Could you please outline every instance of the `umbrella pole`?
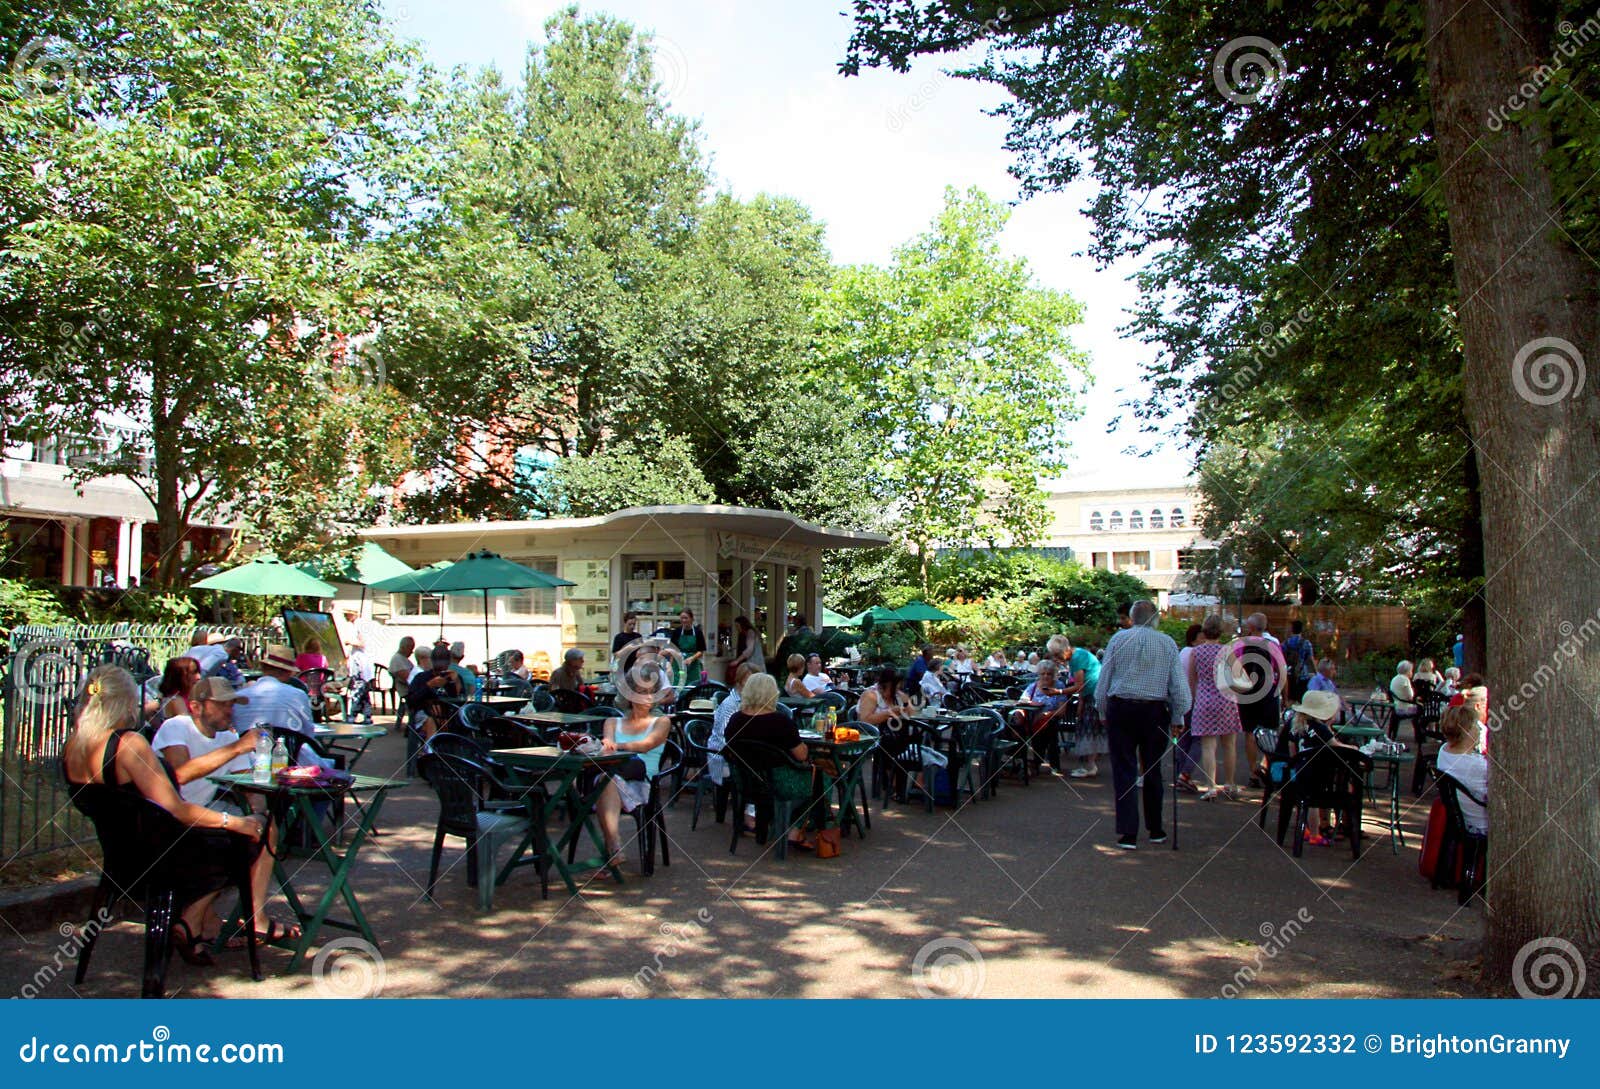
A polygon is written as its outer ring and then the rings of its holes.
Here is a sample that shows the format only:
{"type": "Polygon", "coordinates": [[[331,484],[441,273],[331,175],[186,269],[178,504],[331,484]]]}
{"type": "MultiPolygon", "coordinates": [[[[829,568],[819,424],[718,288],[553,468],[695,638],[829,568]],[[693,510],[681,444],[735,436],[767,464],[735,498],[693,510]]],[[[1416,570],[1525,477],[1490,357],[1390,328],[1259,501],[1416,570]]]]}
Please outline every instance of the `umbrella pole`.
{"type": "Polygon", "coordinates": [[[491,666],[491,654],[489,612],[489,592],[486,587],[483,592],[485,652],[484,670],[485,674],[485,681],[487,681],[491,666]]]}

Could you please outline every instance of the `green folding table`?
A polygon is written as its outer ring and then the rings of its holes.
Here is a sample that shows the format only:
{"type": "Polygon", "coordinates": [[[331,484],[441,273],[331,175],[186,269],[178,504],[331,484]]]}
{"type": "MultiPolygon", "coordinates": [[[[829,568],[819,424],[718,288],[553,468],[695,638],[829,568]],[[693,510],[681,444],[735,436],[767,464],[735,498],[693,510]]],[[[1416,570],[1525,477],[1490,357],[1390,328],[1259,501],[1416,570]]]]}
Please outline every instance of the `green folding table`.
{"type": "MultiPolygon", "coordinates": [[[[602,837],[593,820],[594,809],[609,777],[599,773],[586,792],[579,784],[584,772],[605,773],[633,759],[634,753],[621,752],[599,755],[587,755],[553,746],[534,747],[493,750],[494,759],[523,783],[549,786],[539,819],[531,819],[529,829],[497,877],[481,874],[478,879],[502,881],[528,850],[550,861],[561,875],[570,895],[579,892],[573,874],[605,870],[621,885],[624,879],[619,869],[611,864],[602,837]],[[566,851],[586,829],[598,854],[569,863],[565,859],[566,851]],[[550,817],[570,803],[571,822],[559,838],[552,843],[546,827],[550,817]]],[[[526,800],[532,805],[537,796],[531,793],[526,800]]]]}
{"type": "MultiPolygon", "coordinates": [[[[315,804],[341,796],[324,788],[256,783],[249,773],[211,775],[211,780],[236,793],[265,797],[268,813],[277,832],[273,871],[275,880],[302,928],[302,937],[290,947],[294,950],[288,970],[296,969],[324,926],[356,932],[376,948],[378,941],[358,903],[349,879],[359,852],[369,836],[388,791],[408,785],[408,781],[355,775],[346,792],[368,796],[364,805],[356,806],[355,832],[341,854],[332,837],[324,832],[315,804]],[[322,862],[330,872],[329,884],[313,910],[308,912],[294,887],[292,876],[282,863],[291,855],[292,832],[299,824],[307,828],[314,845],[308,856],[322,862]],[[335,901],[342,898],[351,916],[347,921],[328,917],[335,901]]],[[[249,922],[235,918],[219,937],[219,944],[249,922]]]]}

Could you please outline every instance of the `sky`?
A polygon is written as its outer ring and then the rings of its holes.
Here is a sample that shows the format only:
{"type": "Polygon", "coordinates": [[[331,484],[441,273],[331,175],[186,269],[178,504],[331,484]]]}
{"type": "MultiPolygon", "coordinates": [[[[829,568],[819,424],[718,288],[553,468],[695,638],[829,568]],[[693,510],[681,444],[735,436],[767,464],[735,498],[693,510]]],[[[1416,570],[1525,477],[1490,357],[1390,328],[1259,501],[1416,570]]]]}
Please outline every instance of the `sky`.
{"type": "MultiPolygon", "coordinates": [[[[615,15],[655,35],[658,79],[675,112],[698,120],[717,186],[743,198],[764,192],[798,198],[827,226],[828,244],[835,261],[886,263],[894,247],[926,229],[941,206],[945,187],[980,187],[997,199],[1016,201],[1018,185],[1007,172],[1013,157],[1004,149],[1005,123],[984,113],[1003,99],[999,88],[950,78],[936,62],[924,61],[905,74],[877,70],[847,79],[836,71],[851,30],[845,0],[597,0],[580,8],[615,15]]],[[[1016,207],[1003,240],[1008,253],[1026,258],[1040,284],[1067,292],[1085,305],[1085,322],[1071,331],[1075,344],[1089,355],[1094,380],[1082,418],[1072,426],[1069,474],[1126,477],[1126,484],[1174,483],[1187,473],[1187,461],[1169,438],[1154,455],[1138,459],[1124,450],[1150,451],[1160,437],[1139,434],[1131,423],[1106,433],[1130,391],[1142,389],[1140,367],[1153,349],[1120,333],[1135,299],[1131,264],[1101,270],[1087,255],[1091,224],[1080,212],[1090,190],[1080,188],[1031,198],[1016,207]]],[[[557,0],[385,0],[393,32],[420,44],[427,59],[440,67],[491,65],[518,77],[529,44],[542,41],[544,21],[567,5],[557,0]]]]}

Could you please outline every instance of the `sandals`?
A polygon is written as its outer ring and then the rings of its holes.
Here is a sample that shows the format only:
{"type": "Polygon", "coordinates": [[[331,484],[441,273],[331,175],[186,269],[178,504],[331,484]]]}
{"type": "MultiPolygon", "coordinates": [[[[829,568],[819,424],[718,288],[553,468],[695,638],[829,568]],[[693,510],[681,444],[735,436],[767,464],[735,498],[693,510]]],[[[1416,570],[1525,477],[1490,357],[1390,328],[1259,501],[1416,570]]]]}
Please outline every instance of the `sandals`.
{"type": "Polygon", "coordinates": [[[1098,768],[1093,770],[1089,770],[1083,767],[1073,769],[1068,775],[1074,779],[1080,779],[1097,778],[1099,774],[1098,768]]]}
{"type": "Polygon", "coordinates": [[[1303,842],[1305,845],[1316,846],[1328,846],[1332,844],[1332,840],[1326,836],[1320,835],[1308,835],[1304,837],[1303,842]]]}
{"type": "Polygon", "coordinates": [[[185,920],[177,919],[172,923],[170,938],[173,949],[187,965],[202,967],[210,967],[215,965],[215,961],[207,947],[215,939],[208,939],[195,935],[185,920]]]}
{"type": "Polygon", "coordinates": [[[1216,788],[1204,792],[1200,794],[1200,800],[1205,801],[1213,801],[1227,798],[1226,792],[1220,788],[1216,788]]]}
{"type": "MultiPolygon", "coordinates": [[[[269,925],[265,933],[257,929],[255,934],[258,945],[289,945],[300,942],[304,932],[298,923],[285,923],[269,918],[269,925]]],[[[229,940],[225,947],[230,950],[238,950],[246,948],[249,939],[243,934],[239,934],[229,940]]]]}
{"type": "Polygon", "coordinates": [[[1189,776],[1185,775],[1180,777],[1178,781],[1178,788],[1186,792],[1197,795],[1202,793],[1202,788],[1197,785],[1189,776]]]}

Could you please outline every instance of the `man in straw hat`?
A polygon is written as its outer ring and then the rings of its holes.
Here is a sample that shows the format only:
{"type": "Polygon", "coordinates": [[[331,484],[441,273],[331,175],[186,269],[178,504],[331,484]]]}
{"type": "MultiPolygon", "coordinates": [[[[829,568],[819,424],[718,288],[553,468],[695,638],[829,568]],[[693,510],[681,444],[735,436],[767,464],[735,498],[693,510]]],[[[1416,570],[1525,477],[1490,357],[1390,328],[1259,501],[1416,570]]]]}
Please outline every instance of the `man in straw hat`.
{"type": "Polygon", "coordinates": [[[249,726],[265,725],[297,731],[314,738],[314,724],[310,697],[303,687],[290,681],[297,675],[294,650],[284,645],[269,645],[262,652],[257,664],[264,676],[242,690],[249,703],[249,726]]]}

